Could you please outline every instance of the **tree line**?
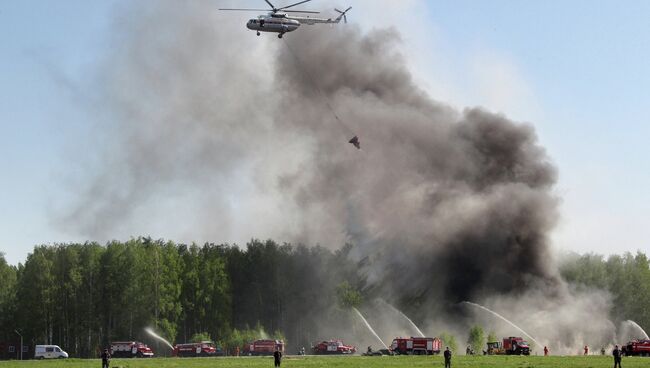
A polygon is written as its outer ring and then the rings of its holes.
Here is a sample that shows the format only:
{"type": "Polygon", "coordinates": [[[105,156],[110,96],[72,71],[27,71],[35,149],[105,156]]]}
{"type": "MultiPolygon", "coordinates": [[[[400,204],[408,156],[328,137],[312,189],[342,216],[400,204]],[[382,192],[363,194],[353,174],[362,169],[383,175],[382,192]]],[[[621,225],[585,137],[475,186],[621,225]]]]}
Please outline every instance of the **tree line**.
{"type": "Polygon", "coordinates": [[[241,347],[253,338],[272,337],[286,338],[294,343],[309,346],[307,331],[315,331],[317,322],[309,317],[337,304],[337,285],[359,286],[363,283],[348,255],[351,245],[334,252],[321,247],[295,246],[268,241],[253,240],[243,248],[226,244],[187,245],[147,238],[138,238],[125,242],[113,241],[104,246],[94,243],[36,246],[23,265],[11,266],[0,255],[0,341],[16,341],[15,329],[24,336],[26,344],[58,344],[76,357],[92,357],[111,341],[126,340],[152,341],[143,329],[151,327],[172,343],[190,341],[194,337],[209,337],[226,348],[241,347]]]}
{"type": "MultiPolygon", "coordinates": [[[[0,252],[0,342],[16,341],[14,330],[19,331],[27,344],[55,343],[61,346],[75,357],[95,357],[99,348],[117,340],[152,341],[143,329],[150,327],[173,343],[209,338],[228,349],[241,348],[248,341],[266,336],[286,339],[291,347],[308,346],[318,337],[319,326],[327,325],[332,307],[341,310],[362,304],[364,293],[373,293],[350,255],[353,247],[347,244],[339,250],[254,240],[242,247],[225,244],[188,245],[148,238],[138,238],[124,242],[112,241],[105,245],[92,242],[35,247],[23,264],[9,265],[0,252]]],[[[592,254],[567,256],[561,267],[562,276],[576,287],[608,290],[613,297],[611,314],[614,321],[632,319],[647,329],[650,325],[650,263],[646,255],[640,252],[607,257],[592,254]]],[[[468,343],[477,351],[486,336],[478,329],[471,333],[468,343]]],[[[448,344],[457,345],[452,336],[440,336],[448,344]]],[[[165,347],[159,346],[156,353],[165,354],[165,347]]]]}
{"type": "Polygon", "coordinates": [[[650,261],[646,254],[639,251],[635,254],[627,253],[623,255],[612,255],[606,258],[599,254],[570,255],[560,268],[563,278],[580,289],[595,289],[608,291],[612,297],[611,319],[618,322],[630,319],[635,321],[646,330],[650,330],[650,308],[646,307],[650,304],[650,261]]]}

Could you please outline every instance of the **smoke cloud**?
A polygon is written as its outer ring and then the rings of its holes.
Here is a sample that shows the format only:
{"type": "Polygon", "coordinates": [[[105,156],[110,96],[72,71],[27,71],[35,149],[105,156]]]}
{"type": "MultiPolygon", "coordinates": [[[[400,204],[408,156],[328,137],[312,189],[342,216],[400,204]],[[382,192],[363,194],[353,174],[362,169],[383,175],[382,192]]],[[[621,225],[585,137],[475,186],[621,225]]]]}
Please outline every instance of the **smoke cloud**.
{"type": "Polygon", "coordinates": [[[437,295],[451,302],[459,302],[482,293],[505,292],[528,289],[534,282],[554,283],[556,277],[549,268],[547,236],[555,221],[557,201],[551,191],[557,172],[540,146],[530,125],[514,123],[505,117],[476,108],[458,112],[434,101],[414,84],[403,60],[397,51],[400,36],[390,29],[363,35],[359,30],[347,28],[325,33],[316,31],[297,33],[287,40],[292,50],[298,50],[298,63],[292,53],[280,50],[276,75],[285,94],[278,122],[282,128],[305,133],[314,143],[313,151],[298,171],[282,179],[283,191],[308,211],[314,210],[336,220],[341,232],[349,235],[355,244],[361,244],[360,257],[371,257],[369,273],[372,281],[409,295],[437,295]],[[363,151],[358,153],[340,143],[346,141],[346,130],[339,127],[326,107],[330,100],[347,127],[361,136],[363,151]]]}
{"type": "MultiPolygon", "coordinates": [[[[256,36],[244,28],[245,17],[217,13],[211,2],[158,2],[152,7],[131,5],[116,18],[114,46],[93,81],[92,92],[102,104],[95,107],[101,135],[100,156],[92,179],[78,191],[79,203],[58,221],[66,228],[98,240],[147,233],[179,240],[243,241],[255,236],[338,248],[347,241],[356,245],[354,254],[371,287],[366,291],[405,309],[411,317],[427,325],[426,333],[451,323],[437,321],[426,310],[436,309],[448,315],[464,300],[483,301],[502,310],[517,310],[510,315],[518,321],[530,321],[522,311],[542,311],[528,327],[550,342],[559,337],[568,347],[594,332],[577,323],[584,314],[606,316],[607,296],[574,295],[562,281],[552,261],[547,237],[556,222],[558,198],[552,193],[557,173],[531,126],[478,107],[458,111],[433,99],[415,84],[400,50],[400,36],[395,29],[379,29],[366,33],[352,25],[333,27],[304,26],[280,40],[273,35],[256,36]],[[544,327],[552,321],[582,332],[583,336],[563,338],[562,330],[552,333],[544,327]],[[358,151],[346,141],[358,134],[362,149],[358,151]],[[565,315],[565,305],[576,311],[565,315]]],[[[601,337],[611,325],[594,327],[601,337]]],[[[479,317],[463,312],[466,323],[479,317]]]]}

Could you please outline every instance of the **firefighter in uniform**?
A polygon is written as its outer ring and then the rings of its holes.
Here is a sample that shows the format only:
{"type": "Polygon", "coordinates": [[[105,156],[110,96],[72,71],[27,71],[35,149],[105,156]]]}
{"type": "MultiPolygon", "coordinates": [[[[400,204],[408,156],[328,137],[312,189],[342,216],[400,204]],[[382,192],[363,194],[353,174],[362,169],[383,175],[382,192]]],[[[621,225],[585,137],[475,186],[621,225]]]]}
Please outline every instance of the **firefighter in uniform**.
{"type": "Polygon", "coordinates": [[[612,353],[612,354],[614,358],[614,368],[618,367],[621,368],[621,351],[618,346],[619,345],[615,345],[615,347],[612,353]]]}
{"type": "Polygon", "coordinates": [[[108,349],[104,349],[104,350],[101,355],[102,363],[102,368],[109,368],[111,355],[108,349]]]}
{"type": "Polygon", "coordinates": [[[446,347],[446,349],[444,352],[444,354],[445,368],[451,368],[451,361],[452,353],[449,348],[450,347],[446,347]]]}
{"type": "Polygon", "coordinates": [[[279,348],[276,348],[276,349],[273,355],[274,357],[274,366],[276,367],[280,367],[281,364],[282,354],[279,348]]]}

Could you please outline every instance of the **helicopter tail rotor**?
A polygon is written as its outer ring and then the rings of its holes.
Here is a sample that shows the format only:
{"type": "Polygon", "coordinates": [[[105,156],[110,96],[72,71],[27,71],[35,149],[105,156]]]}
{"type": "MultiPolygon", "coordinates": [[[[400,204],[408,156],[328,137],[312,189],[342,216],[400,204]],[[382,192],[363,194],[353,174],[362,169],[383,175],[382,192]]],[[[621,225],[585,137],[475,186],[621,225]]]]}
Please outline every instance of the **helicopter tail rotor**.
{"type": "Polygon", "coordinates": [[[342,19],[345,21],[343,22],[347,24],[347,19],[346,14],[350,9],[351,11],[352,7],[348,7],[345,11],[341,11],[341,10],[335,8],[335,12],[336,11],[341,14],[340,15],[336,20],[338,22],[342,19]]]}

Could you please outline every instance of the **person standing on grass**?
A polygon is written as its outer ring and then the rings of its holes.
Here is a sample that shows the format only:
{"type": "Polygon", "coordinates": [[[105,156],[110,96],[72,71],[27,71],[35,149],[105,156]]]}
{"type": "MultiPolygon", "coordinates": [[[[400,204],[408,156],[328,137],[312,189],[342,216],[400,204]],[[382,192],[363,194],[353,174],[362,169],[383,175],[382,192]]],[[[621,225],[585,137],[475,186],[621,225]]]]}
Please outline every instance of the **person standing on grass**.
{"type": "Polygon", "coordinates": [[[282,353],[279,348],[276,348],[276,349],[273,355],[274,357],[274,366],[276,367],[280,367],[281,363],[282,355],[282,353]]]}
{"type": "Polygon", "coordinates": [[[547,346],[544,346],[544,351],[543,349],[544,353],[544,356],[548,356],[549,352],[549,350],[547,346]]]}
{"type": "Polygon", "coordinates": [[[615,347],[612,353],[614,358],[614,368],[619,367],[617,368],[621,368],[621,351],[618,346],[619,345],[615,345],[615,347]]]}
{"type": "Polygon", "coordinates": [[[449,348],[450,347],[446,347],[446,349],[444,352],[444,354],[445,368],[451,368],[451,361],[452,353],[449,348]]]}
{"type": "Polygon", "coordinates": [[[102,363],[102,368],[109,368],[111,355],[108,349],[104,349],[104,350],[101,355],[102,363]]]}

